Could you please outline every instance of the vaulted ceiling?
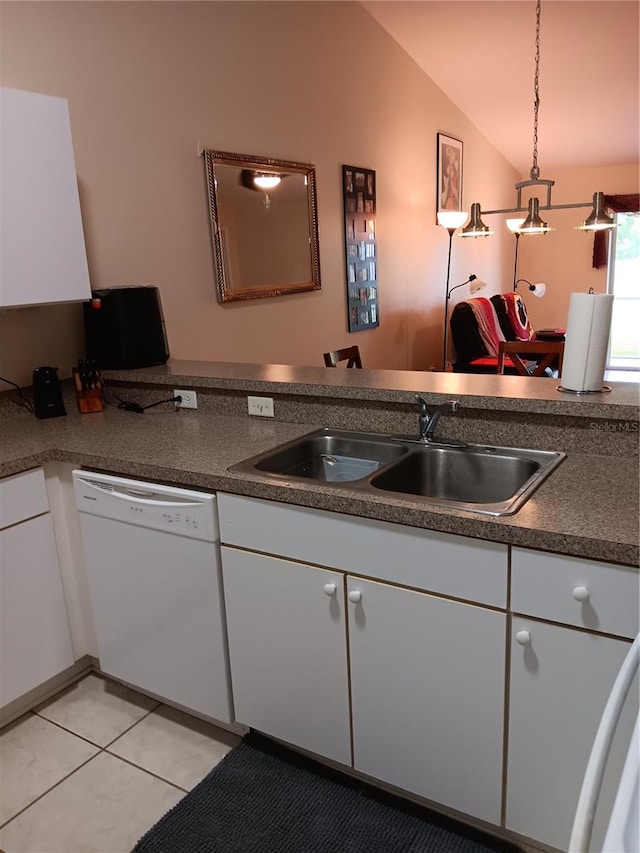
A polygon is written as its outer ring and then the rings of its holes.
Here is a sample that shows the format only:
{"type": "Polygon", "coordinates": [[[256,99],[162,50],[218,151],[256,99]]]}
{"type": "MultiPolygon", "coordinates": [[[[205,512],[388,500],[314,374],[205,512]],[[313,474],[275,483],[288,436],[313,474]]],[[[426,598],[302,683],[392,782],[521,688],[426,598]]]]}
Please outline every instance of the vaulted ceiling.
{"type": "MultiPolygon", "coordinates": [[[[543,0],[541,8],[538,159],[542,177],[548,177],[554,168],[620,165],[638,162],[640,125],[639,59],[640,27],[638,0],[543,0]]],[[[363,0],[362,4],[520,173],[527,177],[532,163],[536,7],[535,0],[363,0]]],[[[455,135],[455,128],[441,128],[455,135]]]]}

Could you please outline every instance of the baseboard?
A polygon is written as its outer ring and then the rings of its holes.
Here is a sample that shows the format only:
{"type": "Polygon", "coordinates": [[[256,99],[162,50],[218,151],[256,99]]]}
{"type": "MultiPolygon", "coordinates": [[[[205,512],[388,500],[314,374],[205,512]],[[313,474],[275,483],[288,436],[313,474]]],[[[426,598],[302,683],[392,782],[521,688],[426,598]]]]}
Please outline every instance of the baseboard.
{"type": "Polygon", "coordinates": [[[70,667],[27,693],[9,703],[0,709],[0,729],[59,692],[79,680],[95,668],[96,660],[88,655],[84,655],[70,667]]]}

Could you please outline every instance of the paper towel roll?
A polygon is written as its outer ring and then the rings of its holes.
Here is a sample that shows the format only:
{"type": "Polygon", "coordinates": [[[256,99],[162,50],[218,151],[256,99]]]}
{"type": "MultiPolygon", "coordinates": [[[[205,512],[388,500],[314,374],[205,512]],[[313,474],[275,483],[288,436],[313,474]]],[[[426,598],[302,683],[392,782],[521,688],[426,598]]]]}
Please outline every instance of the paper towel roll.
{"type": "Polygon", "coordinates": [[[613,294],[571,293],[561,379],[561,387],[575,391],[601,391],[605,369],[613,303],[613,294]]]}

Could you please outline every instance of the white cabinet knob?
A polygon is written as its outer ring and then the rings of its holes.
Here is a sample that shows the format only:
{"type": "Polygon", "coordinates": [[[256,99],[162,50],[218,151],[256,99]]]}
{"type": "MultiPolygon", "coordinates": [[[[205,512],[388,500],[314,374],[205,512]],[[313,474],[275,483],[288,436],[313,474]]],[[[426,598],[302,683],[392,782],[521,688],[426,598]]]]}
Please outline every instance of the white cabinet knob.
{"type": "Polygon", "coordinates": [[[348,593],[348,598],[350,602],[354,603],[358,603],[362,600],[362,595],[361,591],[357,590],[353,590],[348,593]]]}
{"type": "Polygon", "coordinates": [[[517,643],[523,646],[529,645],[531,642],[531,636],[530,632],[525,630],[521,630],[516,633],[515,638],[517,643]]]}
{"type": "Polygon", "coordinates": [[[334,583],[325,583],[323,589],[326,595],[332,597],[336,595],[337,591],[337,585],[334,583]]]}
{"type": "Polygon", "coordinates": [[[589,599],[590,593],[589,589],[584,586],[576,586],[572,591],[572,595],[576,601],[583,602],[589,599]]]}

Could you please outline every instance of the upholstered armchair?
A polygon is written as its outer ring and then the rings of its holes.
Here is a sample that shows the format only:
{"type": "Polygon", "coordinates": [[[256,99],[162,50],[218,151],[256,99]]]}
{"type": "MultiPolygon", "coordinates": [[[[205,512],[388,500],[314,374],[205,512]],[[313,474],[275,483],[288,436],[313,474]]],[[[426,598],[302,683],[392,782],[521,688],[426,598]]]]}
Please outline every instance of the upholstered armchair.
{"type": "Polygon", "coordinates": [[[516,375],[553,375],[549,365],[561,361],[562,352],[558,344],[565,339],[561,333],[551,337],[537,336],[531,325],[524,301],[518,293],[510,292],[486,299],[481,297],[457,303],[452,313],[450,323],[453,343],[456,355],[453,367],[455,372],[478,373],[504,373],[516,375]],[[543,343],[550,340],[554,343],[546,351],[543,343]],[[543,360],[545,366],[538,369],[543,360]],[[550,350],[552,357],[548,358],[550,350]]]}

